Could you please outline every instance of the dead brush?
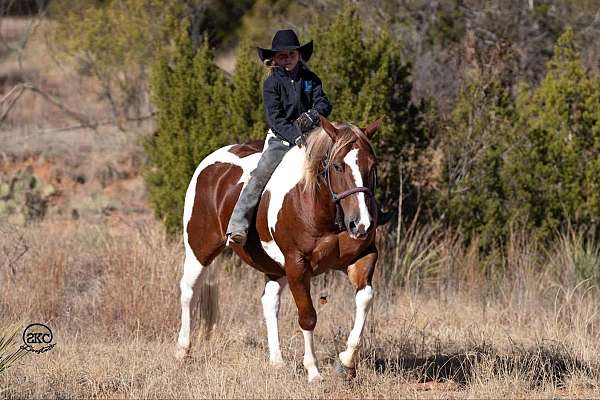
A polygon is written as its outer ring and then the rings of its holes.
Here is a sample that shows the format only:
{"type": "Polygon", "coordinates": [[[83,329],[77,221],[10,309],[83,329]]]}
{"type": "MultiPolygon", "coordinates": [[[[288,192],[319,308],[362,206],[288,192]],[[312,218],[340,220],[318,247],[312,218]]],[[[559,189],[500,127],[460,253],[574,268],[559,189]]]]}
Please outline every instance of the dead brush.
{"type": "Polygon", "coordinates": [[[177,282],[181,259],[178,249],[159,229],[128,230],[115,234],[102,229],[90,229],[85,225],[76,226],[75,230],[56,231],[58,226],[48,223],[34,226],[42,232],[31,229],[27,239],[32,250],[15,264],[17,284],[4,286],[2,308],[5,315],[15,318],[22,317],[35,321],[52,321],[78,327],[91,327],[115,333],[142,331],[149,335],[165,334],[164,325],[175,329],[177,317],[177,282]]]}
{"type": "Polygon", "coordinates": [[[20,339],[24,327],[24,323],[15,323],[9,324],[3,323],[0,327],[0,374],[1,374],[27,354],[27,352],[19,347],[20,339]]]}
{"type": "Polygon", "coordinates": [[[101,274],[100,282],[101,288],[100,303],[95,313],[95,320],[107,329],[116,326],[124,332],[143,332],[144,336],[162,335],[166,333],[163,327],[170,326],[173,331],[177,325],[178,297],[178,276],[181,260],[175,244],[170,242],[166,235],[157,230],[135,230],[128,238],[105,236],[98,251],[102,254],[99,270],[101,274]]]}
{"type": "Polygon", "coordinates": [[[448,253],[446,247],[450,244],[443,239],[443,235],[439,226],[431,225],[419,227],[413,224],[405,231],[401,230],[397,232],[398,237],[394,243],[383,241],[384,253],[383,257],[389,264],[382,272],[386,282],[394,286],[413,286],[417,288],[426,282],[431,281],[440,275],[440,269],[447,259],[448,253]]]}

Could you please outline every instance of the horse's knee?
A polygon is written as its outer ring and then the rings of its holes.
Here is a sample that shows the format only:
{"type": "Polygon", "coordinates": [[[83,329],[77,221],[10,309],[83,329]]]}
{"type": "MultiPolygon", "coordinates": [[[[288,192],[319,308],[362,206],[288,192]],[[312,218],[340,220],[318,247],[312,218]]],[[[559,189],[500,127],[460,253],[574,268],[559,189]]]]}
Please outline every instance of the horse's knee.
{"type": "Polygon", "coordinates": [[[299,316],[299,323],[300,327],[304,330],[311,331],[313,331],[316,325],[317,321],[317,317],[316,313],[313,309],[311,312],[299,316]]]}

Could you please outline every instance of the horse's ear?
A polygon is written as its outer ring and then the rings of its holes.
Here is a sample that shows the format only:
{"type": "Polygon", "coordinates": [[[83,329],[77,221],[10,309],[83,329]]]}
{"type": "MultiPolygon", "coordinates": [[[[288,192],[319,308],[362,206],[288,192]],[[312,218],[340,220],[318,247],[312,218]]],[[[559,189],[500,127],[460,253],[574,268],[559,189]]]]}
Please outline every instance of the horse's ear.
{"type": "Polygon", "coordinates": [[[371,139],[373,135],[377,132],[381,125],[383,121],[383,117],[380,117],[380,118],[370,124],[370,125],[363,129],[361,129],[368,138],[371,139]]]}
{"type": "Polygon", "coordinates": [[[320,114],[320,118],[321,126],[330,137],[334,143],[337,139],[338,135],[338,131],[332,123],[327,119],[321,115],[320,114]]]}

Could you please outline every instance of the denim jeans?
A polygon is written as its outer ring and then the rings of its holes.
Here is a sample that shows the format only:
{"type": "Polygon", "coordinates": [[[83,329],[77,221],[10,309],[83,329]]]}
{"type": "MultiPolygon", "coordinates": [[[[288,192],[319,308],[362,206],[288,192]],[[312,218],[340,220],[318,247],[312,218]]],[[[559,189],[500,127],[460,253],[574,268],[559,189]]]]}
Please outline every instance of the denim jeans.
{"type": "Polygon", "coordinates": [[[287,152],[290,148],[289,144],[273,134],[268,140],[267,148],[264,149],[256,168],[250,174],[250,178],[242,191],[234,209],[227,230],[227,234],[242,231],[247,232],[254,215],[255,209],[259,202],[261,195],[271,176],[287,152]]]}

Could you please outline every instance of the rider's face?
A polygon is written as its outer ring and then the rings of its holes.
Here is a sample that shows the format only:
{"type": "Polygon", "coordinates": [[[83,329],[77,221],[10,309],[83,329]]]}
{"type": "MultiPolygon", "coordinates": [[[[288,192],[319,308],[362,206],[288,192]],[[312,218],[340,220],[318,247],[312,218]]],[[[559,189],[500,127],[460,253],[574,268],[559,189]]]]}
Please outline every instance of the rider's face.
{"type": "Polygon", "coordinates": [[[296,50],[292,50],[288,51],[282,51],[275,53],[273,59],[276,65],[282,66],[288,71],[292,71],[296,66],[299,60],[299,52],[296,50]]]}

